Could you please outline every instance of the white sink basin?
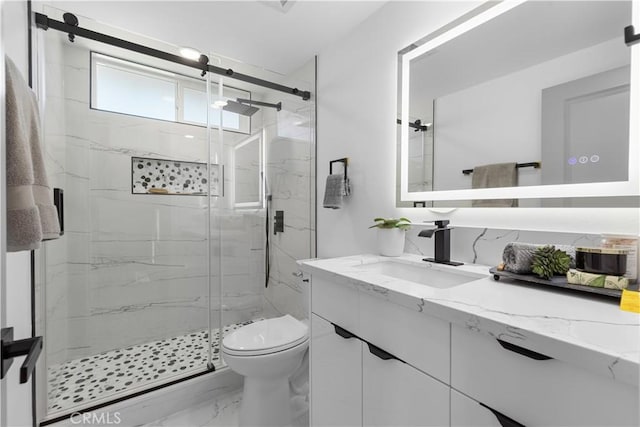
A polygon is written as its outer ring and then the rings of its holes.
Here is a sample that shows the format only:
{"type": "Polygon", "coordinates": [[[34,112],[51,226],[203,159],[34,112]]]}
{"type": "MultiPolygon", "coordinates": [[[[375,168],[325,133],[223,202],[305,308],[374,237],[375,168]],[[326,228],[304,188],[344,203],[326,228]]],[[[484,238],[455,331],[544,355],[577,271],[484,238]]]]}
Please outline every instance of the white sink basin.
{"type": "Polygon", "coordinates": [[[408,281],[436,288],[446,289],[464,284],[485,277],[485,276],[470,272],[458,270],[459,271],[452,270],[457,267],[447,267],[436,265],[429,265],[426,261],[424,265],[417,265],[389,260],[359,265],[354,268],[360,270],[389,277],[408,281]]]}

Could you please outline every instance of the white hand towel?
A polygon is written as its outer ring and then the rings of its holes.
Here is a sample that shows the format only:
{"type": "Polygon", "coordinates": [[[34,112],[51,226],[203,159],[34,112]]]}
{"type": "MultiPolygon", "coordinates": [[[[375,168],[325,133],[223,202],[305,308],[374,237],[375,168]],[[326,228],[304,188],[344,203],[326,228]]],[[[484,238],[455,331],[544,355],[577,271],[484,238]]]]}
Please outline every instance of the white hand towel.
{"type": "Polygon", "coordinates": [[[39,111],[35,95],[30,89],[20,72],[10,58],[5,57],[6,79],[6,130],[7,194],[7,252],[38,249],[42,240],[59,238],[60,230],[56,208],[53,204],[53,195],[48,183],[41,148],[39,111]]]}

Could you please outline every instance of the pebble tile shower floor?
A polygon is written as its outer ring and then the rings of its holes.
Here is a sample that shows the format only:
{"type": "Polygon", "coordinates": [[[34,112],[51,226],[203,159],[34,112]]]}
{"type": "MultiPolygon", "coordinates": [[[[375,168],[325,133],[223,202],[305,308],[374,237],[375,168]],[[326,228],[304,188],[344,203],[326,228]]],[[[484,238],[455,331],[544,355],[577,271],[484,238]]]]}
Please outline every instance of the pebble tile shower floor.
{"type": "MultiPolygon", "coordinates": [[[[48,368],[48,410],[49,414],[67,411],[78,406],[84,406],[94,400],[126,395],[126,391],[135,388],[137,392],[141,387],[159,384],[204,367],[207,361],[208,353],[206,343],[209,335],[206,330],[185,335],[133,346],[66,362],[48,368]]],[[[212,342],[213,351],[212,360],[216,370],[224,366],[219,353],[220,334],[218,329],[213,329],[212,342]]],[[[243,326],[254,321],[224,326],[223,336],[243,326]]]]}

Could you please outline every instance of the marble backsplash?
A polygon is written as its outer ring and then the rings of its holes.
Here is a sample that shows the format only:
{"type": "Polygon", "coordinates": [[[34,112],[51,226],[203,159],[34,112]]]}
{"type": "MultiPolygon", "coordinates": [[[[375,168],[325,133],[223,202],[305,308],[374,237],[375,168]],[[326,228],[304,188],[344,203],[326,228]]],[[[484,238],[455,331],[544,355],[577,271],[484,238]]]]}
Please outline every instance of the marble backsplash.
{"type": "MultiPolygon", "coordinates": [[[[502,262],[502,252],[507,243],[514,242],[520,242],[540,244],[558,244],[578,246],[598,246],[601,236],[597,234],[564,233],[480,228],[452,227],[451,234],[451,259],[467,263],[474,263],[493,266],[502,262]]],[[[414,225],[407,233],[404,252],[429,256],[434,256],[434,239],[419,237],[418,234],[423,228],[414,225]]],[[[434,228],[432,224],[425,224],[424,229],[434,228]]]]}

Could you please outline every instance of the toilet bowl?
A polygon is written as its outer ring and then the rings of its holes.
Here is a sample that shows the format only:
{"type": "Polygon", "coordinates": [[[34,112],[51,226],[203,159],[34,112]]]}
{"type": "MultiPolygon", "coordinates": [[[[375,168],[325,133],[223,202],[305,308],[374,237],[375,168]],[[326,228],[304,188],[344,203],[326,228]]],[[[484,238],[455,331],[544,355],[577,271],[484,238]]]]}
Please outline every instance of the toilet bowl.
{"type": "Polygon", "coordinates": [[[239,418],[239,426],[291,426],[289,377],[300,367],[309,343],[308,326],[289,315],[260,321],[242,327],[225,337],[222,344],[222,354],[228,367],[244,377],[244,386],[239,418]]]}

